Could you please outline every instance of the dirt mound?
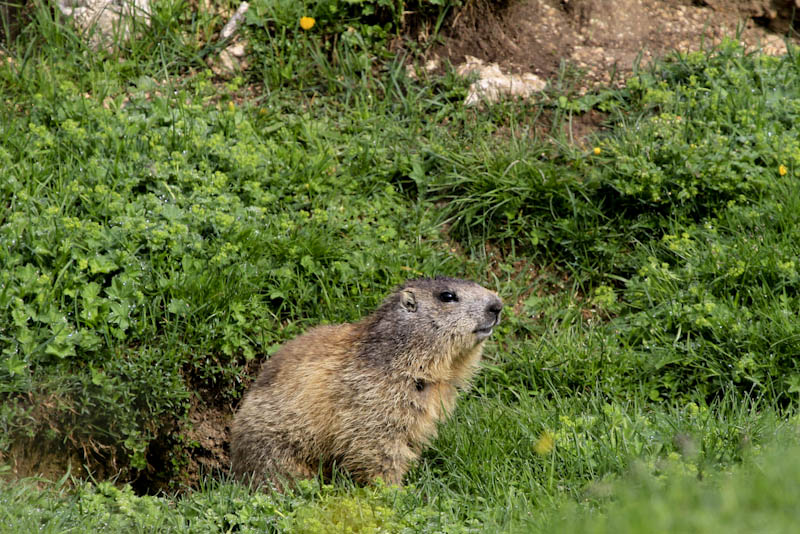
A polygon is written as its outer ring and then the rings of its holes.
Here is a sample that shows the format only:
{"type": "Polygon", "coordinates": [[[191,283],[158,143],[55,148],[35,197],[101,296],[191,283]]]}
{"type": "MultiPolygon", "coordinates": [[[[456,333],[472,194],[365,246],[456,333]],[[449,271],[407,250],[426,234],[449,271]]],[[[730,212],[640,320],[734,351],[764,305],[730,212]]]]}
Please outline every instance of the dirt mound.
{"type": "Polygon", "coordinates": [[[188,433],[189,440],[193,443],[190,463],[186,471],[187,481],[190,485],[195,485],[204,474],[219,472],[227,473],[229,465],[229,447],[230,425],[232,421],[233,409],[229,407],[223,408],[193,407],[189,416],[192,426],[188,433]]]}
{"type": "Polygon", "coordinates": [[[432,52],[454,64],[462,64],[469,55],[497,64],[508,72],[528,72],[551,79],[558,74],[563,61],[582,71],[582,84],[586,86],[598,83],[619,83],[629,74],[637,61],[644,63],[675,50],[689,51],[719,43],[723,37],[735,37],[740,31],[740,37],[749,48],[761,47],[765,53],[780,55],[787,51],[782,35],[792,31],[795,4],[800,4],[800,0],[683,1],[679,0],[524,0],[498,3],[487,0],[473,0],[466,3],[444,28],[445,41],[432,52]]]}

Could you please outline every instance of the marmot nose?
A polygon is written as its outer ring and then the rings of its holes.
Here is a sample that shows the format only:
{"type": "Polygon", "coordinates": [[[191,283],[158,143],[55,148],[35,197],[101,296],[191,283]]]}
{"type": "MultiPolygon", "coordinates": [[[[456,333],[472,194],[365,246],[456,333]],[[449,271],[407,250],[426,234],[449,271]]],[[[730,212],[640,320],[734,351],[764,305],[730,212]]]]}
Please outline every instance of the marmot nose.
{"type": "Polygon", "coordinates": [[[486,309],[486,310],[490,315],[494,315],[496,321],[499,319],[499,315],[502,309],[503,303],[497,298],[490,302],[486,309]]]}

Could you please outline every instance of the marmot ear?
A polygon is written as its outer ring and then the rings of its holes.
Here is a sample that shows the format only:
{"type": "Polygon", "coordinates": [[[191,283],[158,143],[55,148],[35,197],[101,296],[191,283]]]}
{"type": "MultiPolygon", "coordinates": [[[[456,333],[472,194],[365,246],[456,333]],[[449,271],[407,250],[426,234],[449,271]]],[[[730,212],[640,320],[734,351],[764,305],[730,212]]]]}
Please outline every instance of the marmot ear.
{"type": "Polygon", "coordinates": [[[414,312],[416,311],[417,307],[416,299],[413,291],[407,289],[402,291],[400,299],[401,304],[407,311],[414,312]]]}

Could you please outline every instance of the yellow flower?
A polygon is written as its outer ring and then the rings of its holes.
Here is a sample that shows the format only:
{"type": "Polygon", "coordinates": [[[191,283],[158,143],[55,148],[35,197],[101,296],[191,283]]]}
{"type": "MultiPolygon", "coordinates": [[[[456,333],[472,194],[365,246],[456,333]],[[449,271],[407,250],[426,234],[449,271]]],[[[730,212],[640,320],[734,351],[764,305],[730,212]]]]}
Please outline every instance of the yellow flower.
{"type": "Polygon", "coordinates": [[[304,30],[310,30],[315,24],[315,18],[305,16],[300,18],[300,27],[304,30]]]}
{"type": "Polygon", "coordinates": [[[593,152],[596,155],[600,155],[602,151],[600,147],[594,147],[593,152]]]}
{"type": "Polygon", "coordinates": [[[778,171],[780,176],[784,176],[787,174],[788,170],[786,166],[782,164],[779,167],[778,171]]]}
{"type": "Polygon", "coordinates": [[[554,435],[549,431],[544,431],[540,436],[533,446],[534,452],[541,455],[545,455],[550,453],[553,450],[555,442],[554,435]]]}

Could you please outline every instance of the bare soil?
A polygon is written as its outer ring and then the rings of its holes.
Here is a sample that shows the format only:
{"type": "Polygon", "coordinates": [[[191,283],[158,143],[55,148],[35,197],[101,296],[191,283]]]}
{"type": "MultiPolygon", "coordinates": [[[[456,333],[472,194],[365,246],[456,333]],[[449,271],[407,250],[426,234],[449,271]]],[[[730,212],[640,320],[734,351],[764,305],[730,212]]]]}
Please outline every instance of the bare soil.
{"type": "Polygon", "coordinates": [[[691,51],[717,44],[725,37],[739,37],[749,49],[759,48],[768,54],[779,55],[786,53],[784,36],[789,35],[796,43],[800,24],[793,20],[795,8],[800,19],[800,0],[543,0],[515,0],[501,2],[486,0],[470,0],[443,25],[444,43],[433,48],[433,54],[455,65],[463,63],[466,55],[499,64],[505,72],[529,72],[551,80],[558,76],[563,65],[578,68],[583,89],[596,84],[621,84],[637,62],[645,64],[674,50],[691,51]]]}
{"type": "Polygon", "coordinates": [[[202,406],[194,406],[190,412],[191,429],[186,433],[192,445],[190,463],[186,471],[186,484],[195,485],[203,475],[215,472],[227,472],[229,468],[229,445],[230,427],[233,417],[233,409],[202,406]]]}

